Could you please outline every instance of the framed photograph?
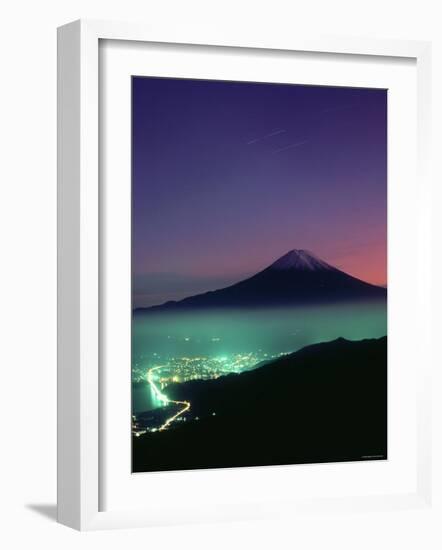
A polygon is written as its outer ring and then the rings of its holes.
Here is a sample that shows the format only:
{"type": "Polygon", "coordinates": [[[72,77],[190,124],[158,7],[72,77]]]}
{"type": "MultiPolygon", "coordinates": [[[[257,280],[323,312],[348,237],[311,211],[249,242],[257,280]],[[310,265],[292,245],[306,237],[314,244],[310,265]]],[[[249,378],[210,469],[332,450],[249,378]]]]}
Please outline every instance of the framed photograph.
{"type": "Polygon", "coordinates": [[[59,28],[59,346],[58,499],[59,521],[78,530],[276,516],[359,507],[363,510],[428,505],[431,495],[430,444],[431,274],[428,224],[432,192],[428,175],[429,44],[378,40],[289,38],[270,44],[238,37],[208,38],[175,33],[168,36],[135,25],[82,21],[59,28]]]}

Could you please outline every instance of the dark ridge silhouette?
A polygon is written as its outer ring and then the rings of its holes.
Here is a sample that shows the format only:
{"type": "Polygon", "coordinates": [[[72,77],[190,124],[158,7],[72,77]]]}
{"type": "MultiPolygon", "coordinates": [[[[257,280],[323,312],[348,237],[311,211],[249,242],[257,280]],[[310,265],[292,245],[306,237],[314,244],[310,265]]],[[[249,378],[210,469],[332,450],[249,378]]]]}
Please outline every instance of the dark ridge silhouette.
{"type": "Polygon", "coordinates": [[[346,301],[358,301],[378,299],[385,299],[387,292],[386,288],[373,285],[351,276],[319,259],[310,252],[303,250],[292,250],[262,271],[247,279],[228,287],[185,298],[179,301],[171,301],[164,304],[147,308],[139,308],[134,311],[140,313],[163,311],[173,311],[212,308],[247,308],[329,303],[336,303],[346,301]]]}
{"type": "Polygon", "coordinates": [[[224,376],[216,380],[196,381],[170,385],[166,391],[173,399],[191,401],[190,419],[162,432],[150,433],[133,440],[133,468],[135,472],[165,470],[248,466],[383,459],[387,458],[387,337],[378,339],[350,341],[341,338],[331,342],[312,345],[249,372],[224,376]]]}

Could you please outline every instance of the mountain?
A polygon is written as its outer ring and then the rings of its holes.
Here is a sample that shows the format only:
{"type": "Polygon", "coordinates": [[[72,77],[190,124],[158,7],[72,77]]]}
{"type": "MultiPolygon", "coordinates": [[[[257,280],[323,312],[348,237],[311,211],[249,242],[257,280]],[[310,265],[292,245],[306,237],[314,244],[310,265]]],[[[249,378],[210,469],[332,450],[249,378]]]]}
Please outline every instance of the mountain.
{"type": "Polygon", "coordinates": [[[327,303],[346,301],[377,299],[385,299],[387,292],[385,288],[373,285],[356,278],[330,265],[306,250],[291,250],[262,271],[249,278],[228,287],[185,298],[180,301],[171,301],[164,304],[135,311],[142,312],[212,308],[220,308],[281,306],[298,304],[327,303]]]}
{"type": "Polygon", "coordinates": [[[161,432],[147,434],[133,440],[133,471],[144,471],[226,467],[317,462],[328,462],[387,458],[387,337],[352,342],[341,338],[330,342],[312,345],[251,371],[224,376],[215,380],[197,381],[169,385],[165,390],[172,399],[190,401],[190,419],[161,432]]]}

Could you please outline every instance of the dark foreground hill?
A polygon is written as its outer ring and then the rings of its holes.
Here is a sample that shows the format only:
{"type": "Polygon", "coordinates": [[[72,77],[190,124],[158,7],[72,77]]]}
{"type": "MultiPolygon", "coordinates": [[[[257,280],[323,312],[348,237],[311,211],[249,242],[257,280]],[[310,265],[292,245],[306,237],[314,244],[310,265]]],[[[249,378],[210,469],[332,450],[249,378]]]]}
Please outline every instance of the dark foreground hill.
{"type": "Polygon", "coordinates": [[[292,250],[266,268],[253,276],[228,287],[185,298],[180,301],[171,301],[161,305],[136,310],[137,313],[149,313],[159,311],[177,311],[210,308],[248,308],[311,304],[338,303],[345,301],[376,300],[385,299],[387,292],[385,288],[370,284],[354,277],[325,262],[306,250],[292,250]]]}
{"type": "Polygon", "coordinates": [[[387,458],[387,338],[365,340],[354,342],[341,339],[326,343],[310,346],[255,370],[237,375],[229,375],[216,380],[191,382],[169,386],[166,393],[171,397],[190,401],[193,418],[177,427],[135,438],[133,442],[133,471],[145,471],[208,468],[381,459],[387,458]]]}

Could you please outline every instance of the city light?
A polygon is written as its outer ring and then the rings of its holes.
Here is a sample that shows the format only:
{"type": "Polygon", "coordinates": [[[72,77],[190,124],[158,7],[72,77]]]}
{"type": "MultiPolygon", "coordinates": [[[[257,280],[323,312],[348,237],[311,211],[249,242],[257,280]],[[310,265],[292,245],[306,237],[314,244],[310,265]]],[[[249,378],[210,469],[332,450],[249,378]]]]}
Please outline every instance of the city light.
{"type": "MultiPolygon", "coordinates": [[[[157,363],[146,367],[145,360],[135,364],[133,371],[133,380],[138,383],[147,381],[160,407],[164,407],[164,413],[159,414],[144,422],[142,428],[137,423],[136,414],[133,420],[133,434],[138,437],[144,433],[167,430],[176,421],[184,421],[192,418],[187,415],[191,408],[191,403],[187,401],[179,401],[171,399],[166,393],[169,385],[198,380],[214,380],[229,374],[238,374],[254,368],[261,363],[270,359],[282,356],[284,352],[273,355],[261,350],[253,352],[228,354],[213,356],[178,356],[162,357],[157,353],[152,353],[153,361],[157,363]],[[170,410],[170,416],[166,417],[168,411],[167,407],[174,409],[173,405],[177,406],[179,410],[170,410]],[[157,364],[161,360],[161,365],[157,364]]],[[[217,415],[213,411],[213,416],[217,415]]]]}
{"type": "Polygon", "coordinates": [[[181,405],[182,407],[177,413],[170,417],[159,427],[159,432],[165,429],[175,420],[190,409],[190,403],[186,401],[178,401],[170,399],[164,394],[161,392],[155,383],[153,377],[154,377],[153,373],[163,368],[162,366],[150,368],[147,375],[147,379],[153,390],[158,399],[166,405],[172,403],[177,405],[181,405]]]}

